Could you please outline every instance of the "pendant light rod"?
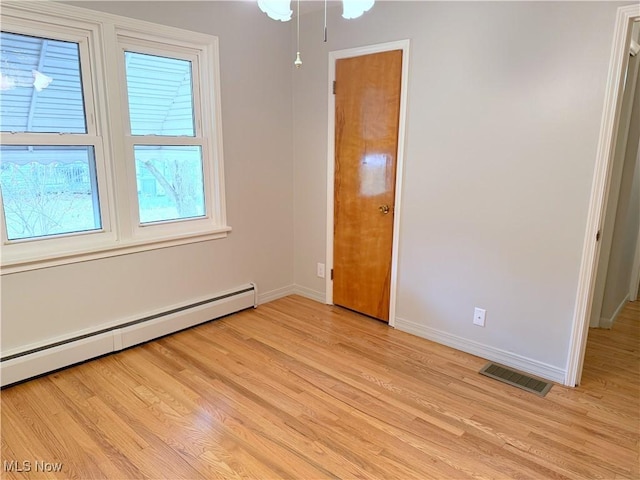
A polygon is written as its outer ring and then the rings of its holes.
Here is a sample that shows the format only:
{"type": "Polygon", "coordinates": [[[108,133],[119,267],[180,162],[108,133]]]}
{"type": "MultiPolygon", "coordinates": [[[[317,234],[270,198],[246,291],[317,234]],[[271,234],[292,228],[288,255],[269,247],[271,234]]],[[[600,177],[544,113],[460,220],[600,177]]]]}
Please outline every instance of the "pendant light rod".
{"type": "Polygon", "coordinates": [[[300,54],[300,0],[297,0],[297,47],[296,58],[294,62],[296,69],[300,68],[302,64],[302,62],[300,54]]]}
{"type": "Polygon", "coordinates": [[[297,0],[297,47],[299,48],[297,48],[299,51],[300,35],[300,0],[297,0]]]}
{"type": "Polygon", "coordinates": [[[327,6],[328,0],[325,0],[324,3],[324,41],[326,44],[327,40],[327,6]]]}

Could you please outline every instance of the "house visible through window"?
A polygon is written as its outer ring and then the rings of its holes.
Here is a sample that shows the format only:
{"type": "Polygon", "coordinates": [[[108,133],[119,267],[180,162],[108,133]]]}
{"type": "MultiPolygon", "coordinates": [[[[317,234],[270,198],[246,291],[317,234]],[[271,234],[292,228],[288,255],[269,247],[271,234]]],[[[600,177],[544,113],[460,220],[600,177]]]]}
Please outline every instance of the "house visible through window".
{"type": "Polygon", "coordinates": [[[143,23],[97,12],[83,24],[81,11],[74,11],[73,23],[53,6],[36,4],[3,6],[3,21],[0,36],[0,177],[3,272],[49,265],[222,237],[230,230],[225,220],[216,37],[143,23]],[[116,36],[100,36],[98,24],[114,29],[116,36]]]}
{"type": "Polygon", "coordinates": [[[0,122],[3,131],[16,132],[67,133],[83,134],[87,132],[80,68],[80,58],[79,45],[75,43],[2,32],[0,38],[0,61],[2,102],[0,122]]]}

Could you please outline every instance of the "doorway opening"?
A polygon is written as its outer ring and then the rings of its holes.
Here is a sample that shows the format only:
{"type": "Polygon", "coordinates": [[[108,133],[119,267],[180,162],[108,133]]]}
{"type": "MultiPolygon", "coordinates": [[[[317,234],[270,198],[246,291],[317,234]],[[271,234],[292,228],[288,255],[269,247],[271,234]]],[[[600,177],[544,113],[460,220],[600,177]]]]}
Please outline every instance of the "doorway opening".
{"type": "Polygon", "coordinates": [[[590,328],[611,328],[616,318],[629,300],[636,300],[638,285],[632,271],[637,261],[636,254],[638,243],[640,215],[638,211],[640,200],[638,177],[638,149],[640,138],[640,55],[640,20],[633,23],[626,71],[623,75],[622,102],[615,141],[601,232],[600,246],[590,320],[590,328]]]}
{"type": "Polygon", "coordinates": [[[577,296],[564,385],[575,386],[580,383],[585,354],[586,344],[596,285],[596,278],[601,246],[600,240],[603,223],[606,219],[607,196],[610,189],[615,156],[616,144],[622,110],[625,79],[630,57],[629,49],[634,23],[640,19],[640,5],[632,5],[618,8],[614,33],[614,39],[607,86],[603,119],[597,154],[594,178],[587,222],[587,227],[579,278],[577,296]]]}

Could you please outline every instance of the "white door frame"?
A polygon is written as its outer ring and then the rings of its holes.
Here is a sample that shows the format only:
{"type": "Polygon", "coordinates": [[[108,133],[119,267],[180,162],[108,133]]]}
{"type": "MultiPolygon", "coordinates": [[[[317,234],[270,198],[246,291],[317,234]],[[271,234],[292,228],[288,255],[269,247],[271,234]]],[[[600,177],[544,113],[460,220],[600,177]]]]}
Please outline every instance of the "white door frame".
{"type": "Polygon", "coordinates": [[[395,324],[398,255],[403,173],[407,103],[410,41],[406,39],[392,42],[329,52],[328,110],[327,182],[327,214],[326,261],[327,265],[326,286],[326,304],[333,304],[333,282],[331,272],[333,268],[334,260],[333,254],[334,220],[335,116],[335,97],[333,93],[333,83],[335,79],[335,64],[338,59],[347,58],[395,50],[402,50],[402,70],[398,135],[398,147],[396,163],[396,172],[391,270],[390,289],[389,324],[392,328],[395,324]]]}
{"type": "Polygon", "coordinates": [[[615,143],[622,104],[623,74],[628,64],[630,39],[632,30],[632,22],[640,17],[640,5],[629,5],[618,9],[616,17],[612,50],[605,96],[605,101],[587,221],[587,225],[578,282],[578,287],[564,383],[567,386],[574,386],[579,384],[581,378],[595,284],[595,277],[600,245],[596,238],[597,233],[601,228],[615,150],[615,143]]]}
{"type": "Polygon", "coordinates": [[[626,219],[618,218],[618,208],[627,160],[627,152],[634,108],[634,99],[637,89],[636,85],[640,84],[639,77],[640,58],[628,57],[628,63],[624,70],[626,81],[624,89],[620,91],[621,97],[621,106],[616,135],[614,141],[612,163],[609,171],[608,188],[605,199],[596,271],[592,305],[590,311],[590,328],[598,327],[610,328],[617,314],[610,318],[602,317],[608,275],[613,247],[614,234],[619,227],[618,223],[624,223],[626,219]]]}
{"type": "MultiPolygon", "coordinates": [[[[636,241],[636,246],[632,269],[629,291],[629,295],[630,301],[634,301],[638,300],[638,291],[640,288],[640,229],[636,241]]],[[[636,169],[635,174],[637,178],[636,181],[640,181],[640,144],[639,142],[636,163],[636,169]]]]}

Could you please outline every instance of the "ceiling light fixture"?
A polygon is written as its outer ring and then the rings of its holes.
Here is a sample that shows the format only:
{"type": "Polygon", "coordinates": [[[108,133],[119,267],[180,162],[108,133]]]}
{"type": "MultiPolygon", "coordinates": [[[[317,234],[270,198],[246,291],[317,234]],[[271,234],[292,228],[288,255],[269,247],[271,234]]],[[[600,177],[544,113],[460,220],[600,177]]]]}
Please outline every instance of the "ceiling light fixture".
{"type": "MultiPolygon", "coordinates": [[[[291,0],[257,0],[260,10],[275,20],[285,22],[291,20],[293,13],[291,6],[291,0]]],[[[376,0],[343,0],[343,12],[342,17],[346,19],[353,19],[359,17],[371,9],[376,0]]],[[[303,64],[300,56],[299,37],[300,0],[297,0],[297,50],[294,65],[298,68],[303,64]]],[[[327,0],[324,1],[324,42],[327,42],[327,0]]]]}
{"type": "Polygon", "coordinates": [[[343,12],[342,17],[346,19],[353,19],[357,18],[361,16],[372,8],[376,0],[343,0],[343,12]]]}
{"type": "Polygon", "coordinates": [[[291,0],[258,0],[258,5],[261,11],[267,14],[272,19],[285,22],[291,20],[293,12],[290,7],[291,0]]]}

